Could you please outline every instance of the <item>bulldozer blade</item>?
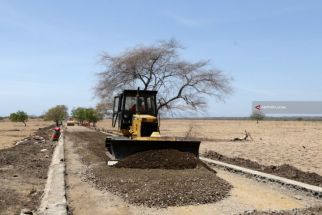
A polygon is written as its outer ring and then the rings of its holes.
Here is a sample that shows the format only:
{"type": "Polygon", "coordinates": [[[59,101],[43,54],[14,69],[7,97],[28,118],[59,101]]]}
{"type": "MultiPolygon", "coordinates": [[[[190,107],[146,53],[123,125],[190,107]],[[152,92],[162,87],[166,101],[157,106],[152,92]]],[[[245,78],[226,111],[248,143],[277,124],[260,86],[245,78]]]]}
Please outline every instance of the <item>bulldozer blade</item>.
{"type": "Polygon", "coordinates": [[[106,142],[107,151],[106,153],[108,157],[113,160],[120,160],[126,157],[136,153],[150,150],[169,149],[175,149],[184,152],[189,152],[193,154],[197,157],[199,157],[199,151],[200,141],[192,140],[140,140],[136,140],[125,138],[115,138],[111,139],[107,139],[106,142]]]}

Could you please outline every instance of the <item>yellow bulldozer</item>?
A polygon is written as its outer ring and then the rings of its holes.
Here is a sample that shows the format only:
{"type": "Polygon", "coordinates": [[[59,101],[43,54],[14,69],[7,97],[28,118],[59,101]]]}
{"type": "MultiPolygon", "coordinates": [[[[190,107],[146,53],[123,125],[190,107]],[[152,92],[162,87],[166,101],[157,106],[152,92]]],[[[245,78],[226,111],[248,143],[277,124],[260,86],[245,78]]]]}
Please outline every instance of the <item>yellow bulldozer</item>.
{"type": "Polygon", "coordinates": [[[200,141],[196,140],[189,140],[182,138],[170,137],[162,136],[160,133],[157,107],[156,100],[157,91],[145,90],[140,90],[139,88],[136,90],[125,90],[114,98],[112,121],[112,127],[118,126],[118,130],[121,135],[109,136],[106,139],[106,155],[110,158],[109,165],[114,165],[118,161],[136,153],[149,150],[174,149],[184,152],[189,152],[198,157],[199,155],[199,151],[200,141]]]}

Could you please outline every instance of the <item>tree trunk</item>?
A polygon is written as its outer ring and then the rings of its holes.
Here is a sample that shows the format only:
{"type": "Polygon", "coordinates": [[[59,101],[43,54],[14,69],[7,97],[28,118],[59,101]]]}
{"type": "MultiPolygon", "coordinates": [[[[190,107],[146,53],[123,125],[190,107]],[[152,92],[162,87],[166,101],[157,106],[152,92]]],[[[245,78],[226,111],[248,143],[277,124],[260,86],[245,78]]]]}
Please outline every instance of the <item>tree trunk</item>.
{"type": "Polygon", "coordinates": [[[59,125],[59,120],[57,120],[55,121],[57,128],[59,125]]]}
{"type": "Polygon", "coordinates": [[[26,122],[24,120],[23,122],[26,128],[26,122]]]}

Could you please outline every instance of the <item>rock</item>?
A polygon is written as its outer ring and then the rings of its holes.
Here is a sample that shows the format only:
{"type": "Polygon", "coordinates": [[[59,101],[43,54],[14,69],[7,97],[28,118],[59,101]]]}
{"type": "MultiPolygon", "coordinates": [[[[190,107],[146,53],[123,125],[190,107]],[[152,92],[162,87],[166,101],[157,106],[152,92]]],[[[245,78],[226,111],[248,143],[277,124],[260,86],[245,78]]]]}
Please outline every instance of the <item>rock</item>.
{"type": "Polygon", "coordinates": [[[49,158],[48,154],[47,156],[46,154],[45,158],[49,158]]]}
{"type": "Polygon", "coordinates": [[[47,151],[47,149],[42,149],[39,151],[43,152],[47,151]]]}
{"type": "Polygon", "coordinates": [[[293,196],[296,198],[294,199],[301,200],[303,199],[299,196],[293,196]]]}
{"type": "Polygon", "coordinates": [[[22,209],[20,214],[23,215],[31,215],[34,213],[32,211],[26,208],[22,209]]]}
{"type": "Polygon", "coordinates": [[[18,145],[22,143],[24,141],[19,141],[14,145],[18,145]]]}
{"type": "Polygon", "coordinates": [[[33,196],[37,195],[37,191],[34,189],[32,189],[29,193],[29,195],[33,196]]]}
{"type": "Polygon", "coordinates": [[[42,137],[36,136],[34,136],[34,139],[37,140],[41,140],[42,137]]]}

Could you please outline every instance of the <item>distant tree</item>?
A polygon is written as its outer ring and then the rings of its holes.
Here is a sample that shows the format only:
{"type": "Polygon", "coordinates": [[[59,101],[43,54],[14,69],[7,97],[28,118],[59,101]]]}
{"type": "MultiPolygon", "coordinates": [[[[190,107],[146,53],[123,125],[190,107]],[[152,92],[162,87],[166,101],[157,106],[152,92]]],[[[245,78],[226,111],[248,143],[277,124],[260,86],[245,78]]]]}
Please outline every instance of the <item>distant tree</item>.
{"type": "Polygon", "coordinates": [[[257,124],[261,119],[262,121],[265,117],[265,114],[263,112],[259,111],[255,111],[251,114],[250,118],[257,121],[257,124]]]}
{"type": "Polygon", "coordinates": [[[74,108],[71,112],[72,117],[77,120],[80,124],[83,124],[86,119],[86,108],[80,107],[76,107],[78,108],[74,108]]]}
{"type": "Polygon", "coordinates": [[[26,112],[22,111],[18,111],[15,113],[11,113],[9,117],[9,119],[13,122],[20,122],[24,123],[25,127],[26,125],[27,120],[28,122],[28,116],[26,112]]]}
{"type": "Polygon", "coordinates": [[[97,122],[103,119],[104,115],[99,111],[93,108],[87,108],[79,107],[77,108],[72,110],[72,116],[78,121],[82,124],[86,121],[90,123],[93,123],[94,128],[95,127],[97,122]]]}
{"type": "Polygon", "coordinates": [[[56,126],[59,126],[60,123],[68,117],[68,108],[64,105],[58,105],[56,106],[51,108],[45,113],[44,118],[45,120],[50,121],[54,121],[56,124],[56,126]]]}
{"type": "Polygon", "coordinates": [[[127,50],[118,56],[112,56],[106,53],[102,54],[101,62],[105,69],[103,72],[98,73],[99,80],[96,86],[96,95],[101,99],[103,103],[111,104],[114,96],[124,89],[135,89],[139,87],[143,90],[158,90],[157,110],[184,110],[189,109],[197,111],[205,107],[208,101],[207,97],[210,96],[222,99],[226,95],[231,93],[230,79],[220,70],[209,67],[209,61],[203,61],[191,62],[181,59],[179,55],[182,48],[180,44],[173,40],[159,42],[149,46],[141,46],[127,50]]]}
{"type": "Polygon", "coordinates": [[[86,111],[86,120],[91,123],[93,123],[94,128],[95,127],[97,122],[103,119],[103,115],[100,112],[93,108],[87,108],[86,111]]]}

